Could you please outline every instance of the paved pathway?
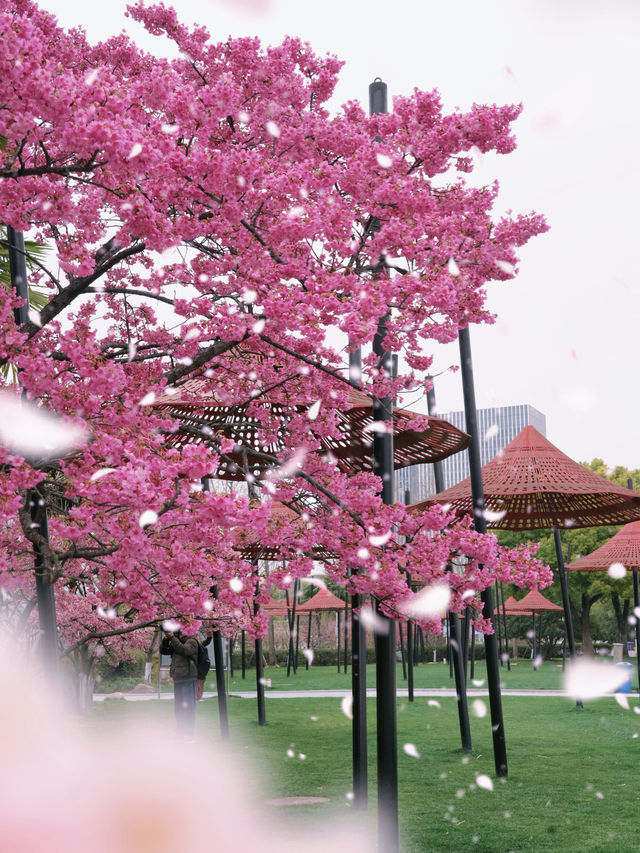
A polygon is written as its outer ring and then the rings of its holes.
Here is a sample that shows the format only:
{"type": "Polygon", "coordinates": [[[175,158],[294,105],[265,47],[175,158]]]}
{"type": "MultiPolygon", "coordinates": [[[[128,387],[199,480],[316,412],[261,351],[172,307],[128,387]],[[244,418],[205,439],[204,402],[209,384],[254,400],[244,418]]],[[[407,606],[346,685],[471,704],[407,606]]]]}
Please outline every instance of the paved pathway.
{"type": "MultiPolygon", "coordinates": [[[[351,695],[351,689],[319,690],[277,690],[267,689],[265,695],[267,699],[333,698],[338,699],[351,695]]],[[[136,701],[169,700],[174,698],[172,692],[163,692],[159,695],[154,693],[130,693],[94,694],[93,700],[99,702],[108,699],[124,699],[128,701],[136,701]]],[[[537,696],[552,697],[568,697],[567,692],[560,690],[544,690],[502,689],[502,696],[518,696],[533,697],[537,696]]],[[[456,689],[444,688],[416,688],[413,695],[417,698],[451,698],[456,696],[456,689]]],[[[488,690],[484,688],[472,688],[467,690],[468,698],[488,697],[488,690]]],[[[228,695],[246,699],[256,699],[256,691],[233,691],[228,695]]],[[[408,698],[408,690],[400,687],[397,691],[397,698],[408,698]]],[[[367,698],[375,698],[376,694],[375,688],[367,688],[367,698]]],[[[205,692],[204,698],[212,698],[218,695],[214,692],[205,692]]]]}

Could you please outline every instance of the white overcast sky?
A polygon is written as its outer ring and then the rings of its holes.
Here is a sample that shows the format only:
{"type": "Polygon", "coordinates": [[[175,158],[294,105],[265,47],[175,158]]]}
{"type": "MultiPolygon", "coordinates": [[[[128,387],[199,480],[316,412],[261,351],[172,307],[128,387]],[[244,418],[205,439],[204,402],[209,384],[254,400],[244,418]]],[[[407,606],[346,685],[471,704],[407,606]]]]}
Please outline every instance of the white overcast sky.
{"type": "MultiPolygon", "coordinates": [[[[640,4],[635,0],[434,0],[323,0],[181,0],[176,5],[183,21],[205,24],[214,39],[257,34],[265,44],[279,43],[286,34],[303,37],[319,53],[333,53],[345,61],[334,103],[357,98],[367,105],[368,84],[378,75],[388,83],[390,96],[438,87],[446,108],[468,108],[473,103],[524,103],[524,112],[515,125],[519,150],[505,157],[487,156],[481,165],[483,181],[497,177],[502,185],[498,211],[544,212],[551,230],[523,250],[519,276],[511,283],[489,285],[489,308],[499,315],[495,326],[471,328],[477,407],[530,403],[547,416],[547,436],[563,451],[580,462],[599,456],[610,466],[640,467],[640,446],[637,437],[640,414],[636,374],[640,304],[640,277],[638,273],[640,180],[637,151],[640,137],[640,4]]],[[[74,0],[41,0],[40,5],[55,13],[63,26],[84,25],[91,40],[99,40],[126,28],[143,47],[161,53],[160,43],[124,17],[125,0],[96,3],[74,0]]],[[[459,373],[442,377],[436,387],[439,412],[463,408],[459,373]]],[[[435,371],[458,362],[457,345],[437,348],[435,371]]]]}

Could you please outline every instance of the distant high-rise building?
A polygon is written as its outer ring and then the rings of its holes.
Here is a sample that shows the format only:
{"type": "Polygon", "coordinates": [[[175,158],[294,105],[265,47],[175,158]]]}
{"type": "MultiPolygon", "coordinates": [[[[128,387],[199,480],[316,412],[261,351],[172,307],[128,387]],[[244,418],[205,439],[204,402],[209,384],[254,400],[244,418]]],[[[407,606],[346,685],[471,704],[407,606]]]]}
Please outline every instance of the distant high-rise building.
{"type": "MultiPolygon", "coordinates": [[[[535,427],[542,435],[546,435],[546,416],[527,403],[511,406],[487,408],[477,410],[481,462],[483,466],[516,437],[524,427],[530,425],[535,427]]],[[[436,493],[432,464],[411,466],[395,473],[396,500],[404,501],[405,490],[409,490],[412,503],[425,499],[436,493]]],[[[446,459],[441,463],[445,489],[469,477],[469,468],[468,451],[464,450],[446,459]]],[[[445,413],[437,413],[439,417],[459,428],[466,431],[466,422],[464,410],[445,413]]]]}

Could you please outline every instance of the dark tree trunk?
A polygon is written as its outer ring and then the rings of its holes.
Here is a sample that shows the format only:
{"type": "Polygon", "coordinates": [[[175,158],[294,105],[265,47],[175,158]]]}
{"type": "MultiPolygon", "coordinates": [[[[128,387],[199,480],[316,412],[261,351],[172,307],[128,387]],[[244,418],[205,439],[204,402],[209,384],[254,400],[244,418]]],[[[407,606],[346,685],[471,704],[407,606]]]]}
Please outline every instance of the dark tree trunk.
{"type": "Polygon", "coordinates": [[[628,598],[621,602],[618,592],[611,592],[611,598],[615,613],[618,629],[618,641],[626,650],[630,601],[628,598]]]}
{"type": "Polygon", "coordinates": [[[588,594],[583,592],[581,596],[581,620],[582,634],[583,654],[593,656],[594,652],[590,622],[590,609],[599,599],[603,597],[602,593],[590,597],[588,594]]]}
{"type": "Polygon", "coordinates": [[[277,666],[277,658],[275,644],[275,634],[273,618],[269,618],[268,635],[268,652],[269,666],[273,667],[277,666]]]}

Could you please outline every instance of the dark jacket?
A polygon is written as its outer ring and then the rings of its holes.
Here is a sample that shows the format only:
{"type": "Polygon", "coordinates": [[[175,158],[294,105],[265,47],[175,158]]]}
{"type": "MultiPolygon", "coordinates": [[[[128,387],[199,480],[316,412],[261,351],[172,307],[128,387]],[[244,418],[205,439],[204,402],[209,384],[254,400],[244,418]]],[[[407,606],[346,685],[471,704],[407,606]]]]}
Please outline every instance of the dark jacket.
{"type": "Polygon", "coordinates": [[[174,635],[170,638],[166,637],[162,639],[161,650],[162,654],[171,655],[170,675],[174,682],[181,682],[197,679],[197,673],[196,663],[197,657],[197,641],[195,637],[182,635],[178,636],[174,635]]]}

